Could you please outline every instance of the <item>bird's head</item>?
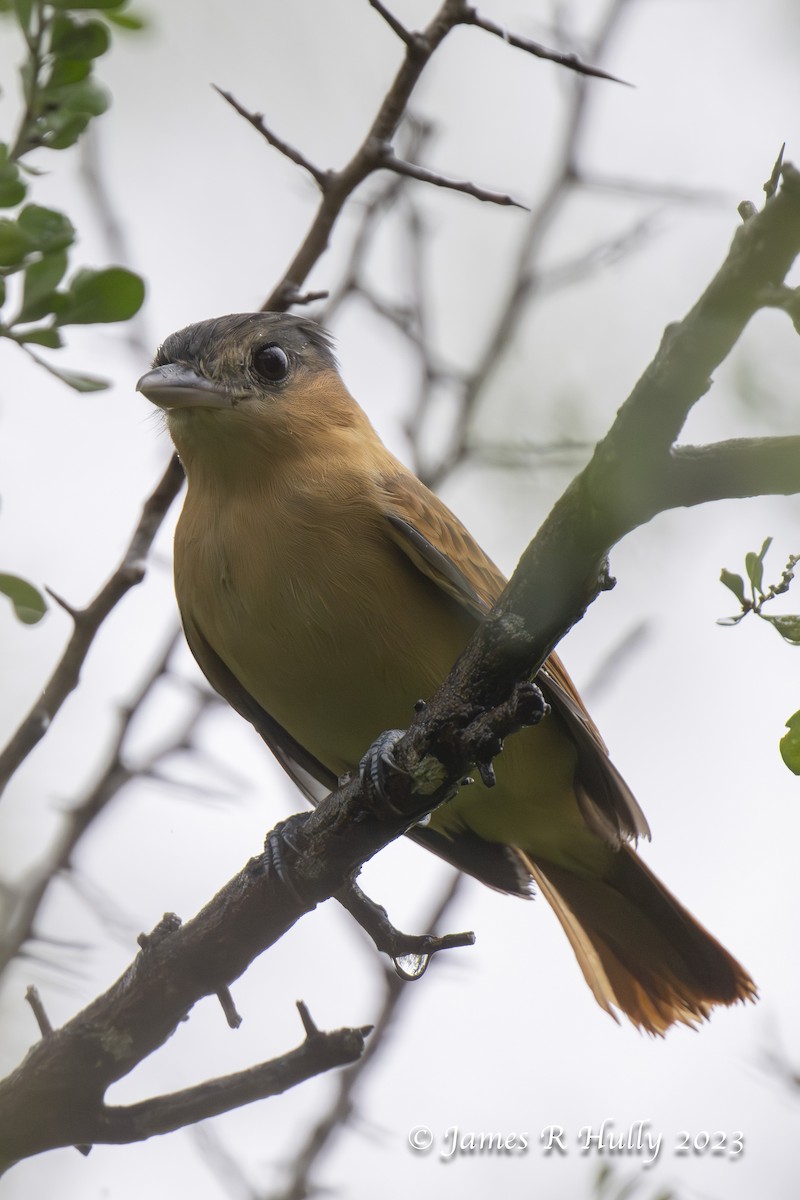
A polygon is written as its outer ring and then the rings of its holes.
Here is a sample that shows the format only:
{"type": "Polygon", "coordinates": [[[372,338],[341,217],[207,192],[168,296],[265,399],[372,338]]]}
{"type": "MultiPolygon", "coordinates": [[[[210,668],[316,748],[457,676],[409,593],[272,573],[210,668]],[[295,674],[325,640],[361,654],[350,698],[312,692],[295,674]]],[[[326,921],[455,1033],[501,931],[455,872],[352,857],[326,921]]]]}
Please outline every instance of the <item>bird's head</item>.
{"type": "Polygon", "coordinates": [[[254,453],[260,457],[291,454],[324,431],[353,429],[367,421],[340,379],[329,333],[308,318],[278,313],[256,313],[229,315],[191,325],[169,336],[157,351],[152,369],[139,380],[136,388],[167,414],[169,429],[190,476],[193,462],[214,457],[221,467],[226,461],[233,470],[254,453]]]}

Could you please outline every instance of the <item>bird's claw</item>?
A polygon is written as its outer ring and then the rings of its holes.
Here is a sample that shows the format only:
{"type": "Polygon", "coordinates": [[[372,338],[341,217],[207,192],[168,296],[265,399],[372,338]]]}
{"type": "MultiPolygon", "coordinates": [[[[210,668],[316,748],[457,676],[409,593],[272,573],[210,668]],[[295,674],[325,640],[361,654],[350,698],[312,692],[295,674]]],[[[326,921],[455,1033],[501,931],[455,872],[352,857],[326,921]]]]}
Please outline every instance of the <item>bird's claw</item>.
{"type": "Polygon", "coordinates": [[[392,773],[397,773],[401,770],[394,759],[393,750],[406,731],[398,729],[392,729],[381,734],[369,748],[359,763],[359,777],[371,798],[379,800],[394,812],[399,812],[392,803],[387,784],[387,777],[392,773]]]}
{"type": "Polygon", "coordinates": [[[268,834],[265,840],[263,863],[267,876],[277,877],[281,884],[288,889],[297,900],[305,904],[306,900],[301,896],[292,879],[287,859],[287,850],[296,856],[299,852],[292,839],[292,833],[302,829],[311,813],[298,813],[279,822],[268,834]]]}

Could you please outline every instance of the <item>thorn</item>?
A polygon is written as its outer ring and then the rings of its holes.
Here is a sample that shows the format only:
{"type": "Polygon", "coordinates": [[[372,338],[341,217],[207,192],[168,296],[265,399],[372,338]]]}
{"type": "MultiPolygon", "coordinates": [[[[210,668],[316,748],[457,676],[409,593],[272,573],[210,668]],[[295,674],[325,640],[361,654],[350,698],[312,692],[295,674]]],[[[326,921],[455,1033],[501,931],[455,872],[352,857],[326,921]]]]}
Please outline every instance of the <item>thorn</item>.
{"type": "Polygon", "coordinates": [[[75,623],[81,615],[81,610],[73,606],[59,594],[50,587],[45,585],[45,592],[52,598],[54,602],[66,612],[75,623]]]}
{"type": "Polygon", "coordinates": [[[298,1000],[296,1004],[307,1038],[312,1038],[318,1035],[319,1031],[311,1016],[307,1006],[303,1000],[298,1000]]]}

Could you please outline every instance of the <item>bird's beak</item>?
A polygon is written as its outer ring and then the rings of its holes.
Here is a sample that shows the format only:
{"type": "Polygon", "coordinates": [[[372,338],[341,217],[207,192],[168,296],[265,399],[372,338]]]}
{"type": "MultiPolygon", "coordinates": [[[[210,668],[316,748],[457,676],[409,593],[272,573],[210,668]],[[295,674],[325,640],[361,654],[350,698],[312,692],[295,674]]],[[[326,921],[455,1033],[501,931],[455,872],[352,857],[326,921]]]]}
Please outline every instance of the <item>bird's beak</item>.
{"type": "Polygon", "coordinates": [[[231,396],[218,384],[200,375],[187,366],[170,363],[152,370],[140,377],[135,389],[141,392],[152,402],[161,408],[167,410],[190,408],[230,408],[234,406],[231,396]]]}

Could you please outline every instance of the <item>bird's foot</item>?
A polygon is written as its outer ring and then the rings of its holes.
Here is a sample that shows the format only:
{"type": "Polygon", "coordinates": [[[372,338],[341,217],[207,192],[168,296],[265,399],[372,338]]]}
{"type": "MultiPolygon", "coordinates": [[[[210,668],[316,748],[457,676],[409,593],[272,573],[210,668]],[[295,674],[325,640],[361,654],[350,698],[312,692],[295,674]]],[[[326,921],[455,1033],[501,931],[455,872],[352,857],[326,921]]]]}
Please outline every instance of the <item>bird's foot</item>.
{"type": "Polygon", "coordinates": [[[292,855],[296,857],[299,851],[292,837],[303,828],[311,813],[299,813],[279,822],[267,835],[264,846],[263,867],[266,874],[277,878],[292,894],[296,899],[304,904],[307,902],[293,882],[289,861],[292,855]]]}
{"type": "Polygon", "coordinates": [[[359,776],[370,798],[379,802],[389,808],[395,814],[402,815],[392,802],[390,791],[390,782],[392,774],[405,774],[395,761],[393,753],[395,747],[407,731],[394,728],[383,733],[375,740],[359,763],[359,776]]]}

